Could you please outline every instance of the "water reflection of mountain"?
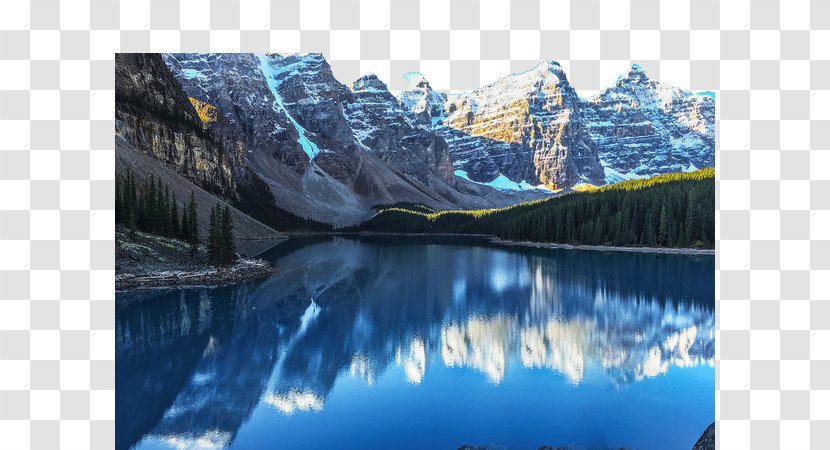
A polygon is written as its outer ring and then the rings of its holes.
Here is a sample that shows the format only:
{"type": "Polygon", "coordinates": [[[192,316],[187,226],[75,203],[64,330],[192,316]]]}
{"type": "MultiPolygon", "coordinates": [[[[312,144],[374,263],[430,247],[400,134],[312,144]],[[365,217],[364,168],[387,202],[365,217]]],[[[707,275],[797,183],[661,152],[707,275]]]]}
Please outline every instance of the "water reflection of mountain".
{"type": "Polygon", "coordinates": [[[301,242],[290,240],[271,252],[281,271],[269,279],[230,287],[119,294],[117,316],[117,448],[128,448],[143,438],[162,441],[173,447],[186,447],[196,442],[219,447],[229,444],[260,402],[284,414],[320,410],[339,376],[354,376],[371,383],[393,365],[400,366],[408,382],[419,383],[429,375],[429,363],[474,369],[496,385],[510,375],[511,365],[553,371],[573,383],[607,383],[623,390],[627,384],[683,366],[712,363],[714,355],[713,258],[683,256],[565,251],[551,252],[498,249],[482,246],[417,243],[374,239],[370,242],[336,238],[301,242]]]}

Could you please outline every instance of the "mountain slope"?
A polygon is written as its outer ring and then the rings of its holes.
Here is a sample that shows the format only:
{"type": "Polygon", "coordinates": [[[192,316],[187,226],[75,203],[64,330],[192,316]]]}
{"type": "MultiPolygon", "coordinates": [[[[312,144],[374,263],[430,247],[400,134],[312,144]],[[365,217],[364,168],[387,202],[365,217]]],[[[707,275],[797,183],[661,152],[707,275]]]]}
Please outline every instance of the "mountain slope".
{"type": "Polygon", "coordinates": [[[189,97],[215,106],[218,119],[205,124],[207,130],[234,150],[234,155],[267,183],[278,207],[318,220],[339,225],[355,223],[367,218],[373,205],[403,201],[423,203],[441,209],[503,205],[544,196],[545,192],[508,193],[453,176],[447,143],[434,133],[411,125],[398,105],[397,100],[376,77],[367,76],[353,83],[351,89],[335,79],[328,64],[321,55],[183,54],[164,54],[163,58],[189,97]]]}
{"type": "MultiPolygon", "coordinates": [[[[584,179],[593,183],[601,183],[603,179],[598,157],[581,125],[582,104],[558,63],[543,62],[530,71],[506,77],[493,84],[467,94],[449,97],[443,124],[464,134],[463,138],[450,140],[454,148],[484,147],[501,173],[514,182],[528,181],[532,184],[544,184],[555,189],[569,187],[584,179]]],[[[465,159],[463,154],[458,154],[457,161],[465,159]]]]}
{"type": "Polygon", "coordinates": [[[449,96],[434,91],[421,74],[406,74],[410,84],[400,95],[400,101],[412,123],[434,131],[448,142],[456,171],[478,182],[490,182],[502,176],[514,183],[543,184],[553,189],[569,188],[581,183],[597,185],[665,173],[689,171],[714,165],[714,101],[710,96],[692,93],[649,79],[639,66],[635,65],[611,87],[591,99],[581,99],[570,85],[560,65],[551,61],[544,61],[531,70],[505,77],[494,83],[469,93],[449,96]]]}
{"type": "Polygon", "coordinates": [[[643,180],[629,180],[586,192],[579,192],[554,198],[519,204],[507,208],[475,211],[445,211],[431,212],[422,208],[394,207],[382,209],[369,220],[354,229],[361,231],[427,233],[464,233],[487,234],[510,240],[574,244],[663,247],[691,247],[714,248],[714,169],[705,169],[691,173],[667,174],[643,180]]]}
{"type": "Polygon", "coordinates": [[[229,204],[236,237],[241,239],[260,238],[272,238],[284,236],[272,228],[252,218],[231,205],[227,202],[183,177],[174,169],[168,167],[150,155],[136,149],[124,141],[116,140],[115,167],[116,173],[126,173],[130,171],[139,179],[147,179],[152,175],[164,185],[169,187],[171,193],[182,202],[186,201],[192,192],[195,196],[199,221],[199,230],[200,236],[207,236],[209,227],[210,209],[216,204],[229,204]]]}
{"type": "MultiPolygon", "coordinates": [[[[150,156],[192,184],[216,196],[271,227],[285,229],[325,229],[320,224],[308,221],[276,206],[263,180],[247,166],[237,147],[225,139],[219,139],[205,127],[213,120],[218,120],[213,104],[203,102],[195,102],[185,94],[159,54],[117,54],[115,60],[116,90],[116,107],[115,118],[117,157],[133,158],[128,152],[136,152],[150,156]]],[[[180,200],[188,198],[183,195],[180,200]]]]}
{"type": "Polygon", "coordinates": [[[157,54],[117,54],[115,66],[116,102],[115,125],[116,138],[124,141],[136,148],[141,148],[192,182],[196,182],[213,192],[228,198],[235,198],[236,174],[232,163],[226,155],[222,146],[203,130],[201,121],[196,111],[158,55],[157,54]]]}
{"type": "Polygon", "coordinates": [[[327,61],[319,54],[295,55],[263,54],[122,55],[117,62],[117,136],[165,163],[184,177],[274,227],[286,213],[342,227],[368,219],[373,206],[405,202],[422,204],[438,210],[495,208],[613,182],[663,173],[690,171],[714,165],[714,103],[711,97],[691,93],[649,79],[636,65],[613,86],[588,100],[580,98],[558,63],[550,61],[468,93],[451,95],[435,92],[421,74],[408,74],[408,87],[396,98],[376,75],[365,75],[347,86],[336,80],[327,61]]]}
{"type": "Polygon", "coordinates": [[[612,86],[590,99],[586,124],[604,167],[608,183],[618,181],[622,178],[635,178],[673,172],[692,171],[698,168],[714,166],[715,110],[713,98],[707,95],[694,94],[650,79],[638,65],[634,66],[612,86]]]}

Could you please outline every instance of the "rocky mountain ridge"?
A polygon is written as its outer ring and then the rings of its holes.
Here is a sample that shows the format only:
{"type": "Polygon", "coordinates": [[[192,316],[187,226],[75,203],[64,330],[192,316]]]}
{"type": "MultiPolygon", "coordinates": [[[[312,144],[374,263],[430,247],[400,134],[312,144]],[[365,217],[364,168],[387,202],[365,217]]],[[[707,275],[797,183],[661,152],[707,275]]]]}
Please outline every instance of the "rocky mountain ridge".
{"type": "Polygon", "coordinates": [[[483,184],[502,176],[516,183],[543,184],[552,189],[568,188],[583,182],[598,185],[629,179],[714,166],[714,99],[709,95],[697,94],[649,79],[643,70],[636,64],[611,87],[588,99],[579,97],[568,81],[561,65],[554,61],[542,61],[534,69],[504,77],[492,84],[470,92],[448,96],[432,90],[425,76],[416,73],[406,74],[410,82],[399,98],[412,123],[433,130],[448,141],[456,173],[483,184]]]}
{"type": "Polygon", "coordinates": [[[268,184],[278,206],[296,214],[337,225],[350,224],[366,219],[375,205],[403,202],[423,203],[439,209],[495,207],[543,197],[552,193],[540,190],[513,193],[478,184],[454,175],[449,149],[444,139],[431,131],[411,124],[396,98],[376,76],[368,75],[347,86],[336,80],[327,61],[319,54],[298,55],[210,54],[163,54],[165,62],[188,97],[216,108],[217,120],[205,123],[206,130],[217,137],[235,156],[268,184]]]}
{"type": "Polygon", "coordinates": [[[714,166],[714,99],[650,80],[636,64],[612,86],[591,99],[581,99],[558,62],[544,61],[530,70],[505,77],[492,84],[466,93],[450,95],[433,90],[424,75],[407,73],[408,87],[395,96],[376,75],[368,74],[347,85],[338,81],[322,54],[213,54],[124,55],[116,66],[117,88],[116,135],[132,146],[145,151],[200,186],[235,204],[267,196],[277,209],[338,226],[364,221],[377,205],[405,202],[423,204],[436,209],[494,208],[552,195],[559,190],[714,166]]]}

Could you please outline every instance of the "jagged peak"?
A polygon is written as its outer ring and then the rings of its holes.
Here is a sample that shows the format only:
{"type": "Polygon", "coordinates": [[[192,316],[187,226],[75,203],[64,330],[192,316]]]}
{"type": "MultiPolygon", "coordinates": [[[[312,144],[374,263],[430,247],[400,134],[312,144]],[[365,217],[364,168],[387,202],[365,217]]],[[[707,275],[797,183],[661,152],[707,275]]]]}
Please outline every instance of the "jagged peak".
{"type": "Polygon", "coordinates": [[[531,70],[536,71],[544,71],[556,73],[564,73],[561,65],[558,61],[552,60],[542,60],[531,70]]]}
{"type": "Polygon", "coordinates": [[[330,70],[330,65],[322,53],[288,53],[284,54],[278,53],[265,53],[264,56],[268,58],[274,65],[285,67],[291,66],[296,68],[303,66],[310,68],[314,68],[318,70],[330,70]]]}
{"type": "Polygon", "coordinates": [[[383,91],[388,91],[388,88],[386,84],[378,78],[376,74],[369,72],[353,82],[350,87],[352,91],[364,91],[368,90],[383,91]]]}
{"type": "Polygon", "coordinates": [[[430,91],[431,87],[427,79],[419,72],[408,72],[403,75],[404,80],[408,83],[404,90],[408,91],[413,90],[423,90],[430,91]]]}
{"type": "Polygon", "coordinates": [[[646,82],[650,80],[643,68],[638,64],[632,64],[628,70],[625,75],[621,76],[618,80],[617,84],[634,83],[639,83],[646,82]]]}
{"type": "Polygon", "coordinates": [[[526,78],[528,77],[544,79],[546,83],[553,80],[558,85],[560,84],[565,85],[569,84],[566,74],[560,63],[554,60],[543,60],[528,70],[512,74],[498,81],[505,80],[526,78]]]}

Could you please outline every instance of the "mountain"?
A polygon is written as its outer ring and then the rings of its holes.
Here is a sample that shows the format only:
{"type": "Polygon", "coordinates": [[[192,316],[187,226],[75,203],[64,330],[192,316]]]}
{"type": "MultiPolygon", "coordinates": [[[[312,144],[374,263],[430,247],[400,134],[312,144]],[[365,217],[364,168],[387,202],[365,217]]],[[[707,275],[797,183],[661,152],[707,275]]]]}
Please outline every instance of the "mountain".
{"type": "Polygon", "coordinates": [[[533,185],[544,184],[555,189],[569,187],[581,181],[602,184],[604,178],[597,152],[591,145],[590,136],[586,133],[581,119],[583,103],[569,83],[559,63],[545,61],[529,71],[503,78],[491,85],[463,94],[446,97],[443,110],[436,107],[436,98],[425,81],[420,82],[402,96],[402,104],[411,105],[414,115],[423,115],[426,107],[420,106],[429,104],[430,125],[449,142],[456,169],[473,180],[487,182],[502,175],[513,182],[528,182],[533,185]],[[421,94],[421,99],[412,92],[421,94]]]}
{"type": "Polygon", "coordinates": [[[233,153],[233,158],[246,166],[266,182],[278,206],[302,216],[337,225],[356,223],[368,217],[375,205],[409,202],[425,204],[438,209],[491,207],[548,196],[551,192],[535,189],[512,193],[479,184],[454,176],[449,148],[445,140],[430,130],[413,126],[396,98],[376,76],[368,75],[347,86],[335,79],[328,63],[320,54],[297,55],[211,54],[163,54],[164,60],[182,89],[193,104],[212,111],[204,122],[205,129],[233,153]]]}
{"type": "Polygon", "coordinates": [[[558,192],[665,173],[689,171],[714,165],[714,102],[710,96],[695,94],[649,79],[636,64],[612,86],[591,99],[580,98],[558,62],[544,61],[531,70],[505,77],[492,84],[470,92],[451,95],[435,91],[423,75],[407,74],[408,86],[396,97],[378,77],[370,73],[347,85],[336,80],[328,62],[319,54],[188,54],[121,54],[116,62],[116,135],[120,142],[154,159],[195,185],[273,228],[314,229],[313,221],[340,226],[359,223],[369,217],[377,205],[418,204],[437,210],[497,208],[554,195],[558,192]]]}
{"type": "Polygon", "coordinates": [[[448,142],[456,173],[483,184],[502,177],[513,183],[543,184],[552,189],[570,188],[581,183],[596,185],[665,173],[688,171],[714,165],[714,101],[710,96],[692,93],[649,79],[641,68],[635,65],[611,87],[591,99],[581,99],[570,85],[560,65],[552,61],[543,61],[531,70],[505,77],[492,84],[468,93],[448,96],[432,90],[427,80],[421,74],[408,74],[409,84],[399,97],[412,123],[434,131],[448,142]]]}
{"type": "Polygon", "coordinates": [[[213,192],[228,198],[236,198],[236,183],[237,171],[221,145],[214,140],[202,127],[202,123],[196,110],[180,88],[177,82],[158,55],[148,54],[119,54],[115,66],[116,102],[115,132],[118,139],[134,147],[140,147],[156,159],[164,163],[192,182],[199,182],[213,192]]]}
{"type": "Polygon", "coordinates": [[[695,94],[648,78],[640,66],[635,65],[612,86],[589,100],[590,112],[586,124],[595,144],[604,167],[607,182],[615,182],[621,179],[645,177],[663,173],[690,171],[705,167],[714,167],[715,129],[715,108],[714,99],[707,95],[695,94]]]}
{"type": "Polygon", "coordinates": [[[588,193],[580,192],[539,201],[513,205],[507,208],[472,211],[432,211],[422,208],[410,208],[405,205],[382,209],[370,219],[352,230],[384,233],[401,232],[424,234],[474,234],[489,235],[510,241],[552,243],[578,245],[606,245],[652,247],[688,247],[713,249],[715,240],[715,169],[708,168],[689,173],[676,173],[660,175],[644,179],[633,179],[593,189],[588,193]]]}
{"type": "Polygon", "coordinates": [[[180,209],[192,192],[196,196],[199,208],[199,226],[202,236],[208,232],[210,207],[217,203],[226,203],[233,207],[232,213],[238,237],[246,238],[278,236],[276,229],[325,229],[318,223],[314,223],[276,206],[267,186],[260,177],[247,166],[245,159],[225,138],[221,140],[206,128],[206,123],[217,119],[215,106],[188,98],[159,54],[118,54],[115,59],[116,97],[115,125],[116,145],[116,171],[123,174],[130,170],[140,180],[153,176],[164,181],[177,196],[180,209]]]}

